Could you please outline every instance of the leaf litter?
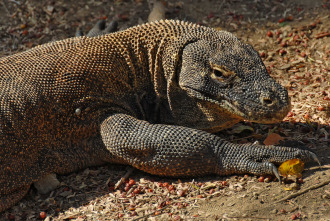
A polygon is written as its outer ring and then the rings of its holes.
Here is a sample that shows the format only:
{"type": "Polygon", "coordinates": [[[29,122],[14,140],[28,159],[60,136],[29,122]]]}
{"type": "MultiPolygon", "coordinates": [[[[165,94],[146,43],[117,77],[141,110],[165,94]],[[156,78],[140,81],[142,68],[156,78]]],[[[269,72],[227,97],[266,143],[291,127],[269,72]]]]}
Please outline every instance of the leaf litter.
{"type": "MultiPolygon", "coordinates": [[[[235,127],[217,135],[235,143],[264,142],[270,134],[277,134],[285,140],[295,139],[300,141],[318,153],[326,168],[330,165],[329,154],[330,113],[329,106],[330,99],[329,54],[329,16],[321,13],[323,5],[316,9],[309,10],[294,2],[270,1],[256,2],[240,1],[224,1],[219,4],[209,1],[202,5],[184,1],[175,2],[169,1],[166,13],[167,17],[180,19],[191,18],[196,22],[220,29],[231,31],[244,41],[253,45],[259,52],[268,70],[273,77],[288,89],[292,104],[292,109],[282,123],[274,125],[264,125],[247,122],[240,123],[235,127]]],[[[34,220],[38,219],[53,220],[90,220],[137,219],[146,220],[218,219],[224,217],[260,217],[287,218],[298,209],[297,202],[302,203],[298,195],[288,196],[284,201],[297,197],[296,201],[268,210],[254,212],[248,209],[248,205],[259,207],[283,195],[275,178],[247,175],[223,177],[215,176],[183,180],[164,178],[149,175],[136,170],[115,190],[114,185],[126,174],[125,166],[110,165],[102,167],[92,168],[58,178],[62,181],[60,187],[49,194],[41,195],[32,187],[27,196],[17,205],[0,215],[0,220],[34,220]],[[220,205],[222,213],[216,213],[220,205]]],[[[31,1],[4,1],[3,15],[9,15],[1,19],[0,34],[1,39],[0,50],[1,56],[28,49],[38,44],[73,36],[76,28],[84,26],[87,30],[98,20],[114,17],[118,18],[122,29],[136,24],[137,19],[146,21],[148,13],[147,1],[115,1],[106,3],[92,0],[87,3],[65,1],[31,1]],[[103,10],[108,3],[108,11],[103,10]]],[[[327,192],[317,192],[319,188],[328,184],[324,178],[328,171],[315,176],[307,170],[308,175],[301,187],[316,187],[310,196],[305,189],[301,190],[309,200],[309,204],[304,204],[306,209],[299,209],[300,218],[315,220],[323,219],[329,206],[324,200],[328,198],[327,192]],[[321,197],[316,200],[318,207],[313,206],[315,194],[321,197]]]]}

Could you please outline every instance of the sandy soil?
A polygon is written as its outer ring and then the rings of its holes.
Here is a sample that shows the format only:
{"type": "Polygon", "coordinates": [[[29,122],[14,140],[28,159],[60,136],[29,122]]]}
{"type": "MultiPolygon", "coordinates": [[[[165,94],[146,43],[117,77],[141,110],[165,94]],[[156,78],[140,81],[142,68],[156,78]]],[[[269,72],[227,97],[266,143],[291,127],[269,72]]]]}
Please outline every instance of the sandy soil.
{"type": "MultiPolygon", "coordinates": [[[[114,219],[151,220],[294,220],[330,220],[330,142],[329,138],[330,128],[330,91],[329,56],[330,52],[329,29],[329,2],[325,0],[259,1],[228,0],[224,1],[200,1],[185,0],[181,1],[167,1],[166,18],[187,20],[234,33],[244,41],[253,45],[260,53],[271,75],[289,90],[292,99],[293,109],[281,124],[265,125],[243,122],[219,134],[223,138],[236,143],[264,141],[270,133],[275,133],[288,140],[299,140],[317,153],[322,164],[321,170],[315,163],[308,163],[302,179],[297,183],[293,181],[294,189],[288,191],[271,177],[258,177],[251,175],[222,177],[214,176],[191,179],[170,179],[153,176],[135,170],[130,177],[129,184],[125,184],[115,191],[112,186],[126,173],[126,167],[115,165],[92,168],[65,176],[60,176],[61,187],[47,195],[39,195],[33,187],[24,199],[17,205],[1,214],[0,220],[110,220],[114,219]]],[[[146,21],[152,5],[149,1],[139,0],[119,0],[111,1],[99,0],[80,1],[48,0],[43,1],[31,0],[3,0],[0,4],[0,57],[28,49],[39,44],[74,36],[76,29],[80,27],[86,32],[100,19],[118,19],[120,30],[146,21]]]]}

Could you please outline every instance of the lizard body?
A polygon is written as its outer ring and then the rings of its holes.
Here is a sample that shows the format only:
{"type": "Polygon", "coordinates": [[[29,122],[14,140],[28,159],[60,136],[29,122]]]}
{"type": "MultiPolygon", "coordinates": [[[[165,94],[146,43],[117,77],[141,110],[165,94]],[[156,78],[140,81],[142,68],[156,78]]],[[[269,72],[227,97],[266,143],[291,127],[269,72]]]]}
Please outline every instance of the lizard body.
{"type": "Polygon", "coordinates": [[[281,120],[291,108],[287,91],[270,77],[257,52],[250,46],[241,42],[232,34],[185,22],[166,20],[134,27],[120,32],[94,37],[77,37],[41,45],[27,51],[0,59],[0,212],[8,208],[20,200],[26,193],[32,183],[38,182],[51,174],[66,174],[90,166],[111,163],[127,164],[150,173],[165,176],[200,176],[208,174],[218,174],[223,175],[235,173],[277,174],[276,167],[272,164],[298,157],[307,160],[314,157],[310,151],[296,148],[254,145],[250,144],[238,145],[229,143],[210,133],[229,127],[242,120],[247,120],[265,123],[273,123],[281,120]]]}

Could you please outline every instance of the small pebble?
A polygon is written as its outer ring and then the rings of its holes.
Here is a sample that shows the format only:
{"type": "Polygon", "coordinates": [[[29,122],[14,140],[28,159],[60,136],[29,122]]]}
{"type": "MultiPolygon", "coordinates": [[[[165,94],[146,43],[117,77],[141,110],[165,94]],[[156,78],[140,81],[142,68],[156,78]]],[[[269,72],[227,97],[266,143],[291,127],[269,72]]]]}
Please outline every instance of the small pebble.
{"type": "Polygon", "coordinates": [[[326,194],[325,194],[321,196],[323,197],[321,198],[326,199],[330,199],[330,196],[326,194]]]}
{"type": "Polygon", "coordinates": [[[79,108],[78,107],[75,111],[76,116],[77,115],[80,115],[81,113],[81,109],[79,108]]]}
{"type": "Polygon", "coordinates": [[[272,209],[270,213],[274,214],[278,213],[278,210],[277,209],[273,209],[273,211],[272,209]]]}
{"type": "Polygon", "coordinates": [[[283,214],[287,212],[286,211],[285,209],[281,209],[280,212],[281,213],[283,214]]]}

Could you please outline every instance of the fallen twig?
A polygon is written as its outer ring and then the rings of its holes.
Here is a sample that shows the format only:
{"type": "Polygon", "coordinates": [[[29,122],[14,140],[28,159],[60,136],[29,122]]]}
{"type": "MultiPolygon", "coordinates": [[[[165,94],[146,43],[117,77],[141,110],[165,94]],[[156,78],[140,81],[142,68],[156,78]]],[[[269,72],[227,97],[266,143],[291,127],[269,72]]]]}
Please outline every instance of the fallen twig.
{"type": "Polygon", "coordinates": [[[311,190],[319,188],[326,185],[330,183],[330,180],[327,180],[323,182],[307,188],[298,192],[294,193],[279,200],[274,203],[274,204],[288,200],[294,198],[307,192],[311,190]]]}
{"type": "Polygon", "coordinates": [[[134,169],[133,167],[129,167],[128,166],[127,171],[123,177],[121,177],[119,181],[115,184],[114,189],[116,190],[119,186],[125,182],[125,181],[131,174],[134,170],[134,169]]]}
{"type": "Polygon", "coordinates": [[[152,215],[154,215],[154,217],[157,216],[161,215],[163,213],[160,213],[156,215],[155,216],[155,212],[159,212],[169,207],[169,205],[167,205],[163,207],[159,209],[158,209],[155,211],[145,215],[138,217],[134,219],[133,220],[135,221],[143,219],[148,217],[152,215]]]}
{"type": "Polygon", "coordinates": [[[6,2],[2,2],[2,4],[5,10],[10,17],[10,13],[5,3],[6,2]]]}
{"type": "Polygon", "coordinates": [[[324,37],[330,36],[330,32],[323,32],[318,34],[314,37],[317,39],[324,37]]]}
{"type": "Polygon", "coordinates": [[[226,217],[228,218],[237,219],[244,219],[244,220],[248,219],[252,219],[257,220],[255,219],[264,220],[268,220],[270,219],[266,217],[262,217],[248,216],[241,216],[243,217],[235,216],[231,217],[233,216],[228,217],[230,216],[226,217]]]}

